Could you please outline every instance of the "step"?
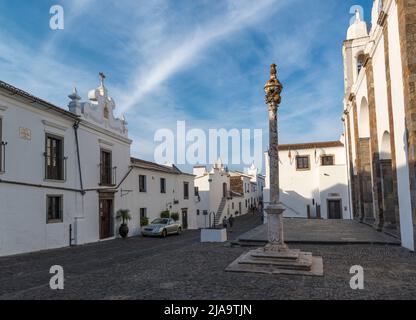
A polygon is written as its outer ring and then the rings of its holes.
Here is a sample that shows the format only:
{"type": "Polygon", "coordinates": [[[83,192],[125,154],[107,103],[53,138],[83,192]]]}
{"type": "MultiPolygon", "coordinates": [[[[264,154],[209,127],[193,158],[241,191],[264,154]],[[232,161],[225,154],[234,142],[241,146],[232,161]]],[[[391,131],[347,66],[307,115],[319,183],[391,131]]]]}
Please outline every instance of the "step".
{"type": "Polygon", "coordinates": [[[271,266],[281,269],[307,271],[311,270],[313,259],[312,255],[309,253],[300,253],[299,258],[294,260],[290,259],[266,258],[256,258],[250,252],[238,261],[239,264],[248,265],[271,266]]]}

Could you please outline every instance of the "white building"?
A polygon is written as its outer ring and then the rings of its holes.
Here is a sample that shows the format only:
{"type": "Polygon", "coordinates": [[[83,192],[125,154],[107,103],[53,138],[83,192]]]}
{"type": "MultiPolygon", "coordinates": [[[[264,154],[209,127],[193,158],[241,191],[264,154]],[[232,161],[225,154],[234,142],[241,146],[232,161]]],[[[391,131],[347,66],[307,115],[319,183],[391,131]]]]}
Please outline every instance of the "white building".
{"type": "Polygon", "coordinates": [[[119,209],[129,209],[133,218],[129,223],[130,235],[139,234],[140,214],[145,214],[151,219],[158,217],[161,211],[168,209],[172,212],[178,212],[185,227],[196,229],[193,176],[181,172],[175,167],[161,166],[130,157],[130,144],[126,121],[114,118],[113,113],[116,106],[103,83],[104,79],[102,74],[100,87],[89,92],[89,101],[82,104],[76,90],[70,95],[69,112],[6,83],[0,82],[0,256],[63,247],[73,244],[82,244],[117,237],[120,223],[114,216],[119,209]],[[147,176],[147,193],[140,192],[139,175],[147,176]],[[164,176],[166,183],[166,193],[160,192],[160,181],[164,176]]]}
{"type": "Polygon", "coordinates": [[[254,197],[258,199],[256,206],[259,207],[263,206],[263,191],[265,187],[265,176],[259,173],[258,169],[253,163],[251,167],[247,170],[247,174],[251,177],[251,182],[254,183],[252,192],[254,192],[254,197]]]}
{"type": "Polygon", "coordinates": [[[129,170],[130,160],[130,144],[125,121],[113,118],[114,101],[109,97],[103,83],[96,89],[89,92],[90,102],[80,103],[80,99],[75,91],[71,96],[70,111],[66,111],[3,82],[0,82],[0,109],[2,148],[2,169],[0,175],[0,255],[6,255],[67,246],[71,243],[80,244],[114,236],[115,230],[113,212],[120,208],[120,197],[116,194],[119,183],[129,170]]]}
{"type": "MultiPolygon", "coordinates": [[[[323,142],[283,145],[279,145],[279,166],[280,200],[286,209],[284,213],[284,217],[303,218],[346,219],[351,218],[347,172],[346,157],[346,149],[341,141],[333,141],[329,142],[323,142]]],[[[264,190],[264,204],[266,207],[270,200],[270,175],[269,158],[268,153],[265,154],[266,164],[266,186],[264,190]]]]}
{"type": "Polygon", "coordinates": [[[416,169],[414,165],[416,158],[416,123],[415,119],[416,101],[415,85],[416,81],[415,52],[416,40],[415,36],[416,18],[413,1],[397,0],[374,0],[370,28],[357,11],[355,22],[348,28],[347,37],[343,44],[345,92],[343,117],[347,141],[346,145],[348,152],[348,175],[353,206],[353,214],[356,219],[372,225],[379,230],[383,230],[400,237],[404,247],[414,250],[414,222],[416,218],[416,169]]]}
{"type": "Polygon", "coordinates": [[[131,209],[132,220],[129,223],[131,235],[135,235],[140,234],[140,217],[147,217],[150,222],[159,217],[162,211],[168,211],[172,213],[178,213],[183,229],[197,229],[196,212],[195,204],[196,200],[194,185],[194,176],[183,172],[174,165],[160,165],[155,163],[134,158],[131,158],[132,171],[125,183],[122,184],[121,194],[124,194],[124,207],[131,209]]]}
{"type": "Polygon", "coordinates": [[[196,205],[197,224],[199,228],[204,228],[212,226],[214,223],[219,224],[223,218],[224,210],[230,197],[230,185],[229,172],[219,159],[213,166],[209,172],[205,166],[198,166],[194,167],[193,173],[195,176],[194,183],[198,193],[198,199],[196,205]]]}
{"type": "Polygon", "coordinates": [[[199,228],[206,228],[213,224],[220,224],[225,217],[244,215],[250,212],[250,209],[258,208],[262,201],[262,191],[265,183],[262,175],[258,174],[258,170],[253,166],[249,170],[250,175],[239,172],[230,172],[219,159],[208,172],[206,166],[198,166],[194,167],[195,183],[199,196],[196,206],[197,218],[197,224],[199,228]]]}

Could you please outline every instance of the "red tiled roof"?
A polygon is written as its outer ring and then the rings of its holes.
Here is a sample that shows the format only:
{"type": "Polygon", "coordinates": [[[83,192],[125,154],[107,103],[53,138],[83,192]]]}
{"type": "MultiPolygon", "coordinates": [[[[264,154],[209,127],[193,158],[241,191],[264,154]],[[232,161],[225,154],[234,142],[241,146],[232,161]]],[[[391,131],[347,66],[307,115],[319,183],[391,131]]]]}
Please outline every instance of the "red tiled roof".
{"type": "Polygon", "coordinates": [[[295,150],[304,149],[317,149],[321,148],[338,147],[342,147],[345,145],[340,141],[328,141],[326,142],[312,142],[308,143],[292,144],[287,144],[279,145],[279,151],[295,150]]]}

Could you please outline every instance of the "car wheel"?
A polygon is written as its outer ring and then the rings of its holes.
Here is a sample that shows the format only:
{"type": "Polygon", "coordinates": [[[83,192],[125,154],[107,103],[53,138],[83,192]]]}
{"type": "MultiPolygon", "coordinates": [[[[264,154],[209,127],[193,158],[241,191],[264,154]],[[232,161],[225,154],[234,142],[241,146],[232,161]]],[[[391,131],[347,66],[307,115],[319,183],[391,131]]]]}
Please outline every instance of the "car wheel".
{"type": "Polygon", "coordinates": [[[167,236],[167,232],[165,228],[162,232],[162,236],[161,234],[162,238],[166,238],[167,236]]]}
{"type": "Polygon", "coordinates": [[[182,228],[179,227],[177,231],[177,233],[179,236],[182,232],[182,228]]]}

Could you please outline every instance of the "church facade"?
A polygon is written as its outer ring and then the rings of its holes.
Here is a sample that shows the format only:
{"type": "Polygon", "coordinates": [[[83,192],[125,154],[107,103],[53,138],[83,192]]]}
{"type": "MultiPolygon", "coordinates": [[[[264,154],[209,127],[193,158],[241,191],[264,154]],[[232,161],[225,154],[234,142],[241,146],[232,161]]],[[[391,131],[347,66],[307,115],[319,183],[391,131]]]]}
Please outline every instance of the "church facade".
{"type": "Polygon", "coordinates": [[[164,166],[130,157],[131,141],[128,136],[127,123],[124,119],[115,118],[113,114],[116,107],[114,100],[110,97],[104,84],[104,75],[101,74],[101,83],[97,88],[88,92],[88,102],[82,102],[76,90],[69,96],[70,100],[67,111],[0,80],[0,256],[9,255],[84,244],[118,237],[118,228],[121,222],[115,218],[119,209],[129,209],[132,219],[128,223],[131,236],[140,234],[141,220],[146,217],[150,221],[159,217],[162,211],[177,212],[184,228],[196,228],[195,213],[194,176],[182,172],[174,166],[164,166]],[[162,191],[161,180],[165,183],[162,191]]]}
{"type": "Polygon", "coordinates": [[[370,29],[357,10],[355,21],[349,28],[343,46],[345,92],[343,120],[346,138],[348,175],[353,213],[354,218],[373,226],[380,231],[384,231],[400,237],[404,247],[414,251],[414,223],[416,219],[416,96],[416,40],[414,31],[416,27],[416,4],[414,0],[374,0],[370,29]]]}

